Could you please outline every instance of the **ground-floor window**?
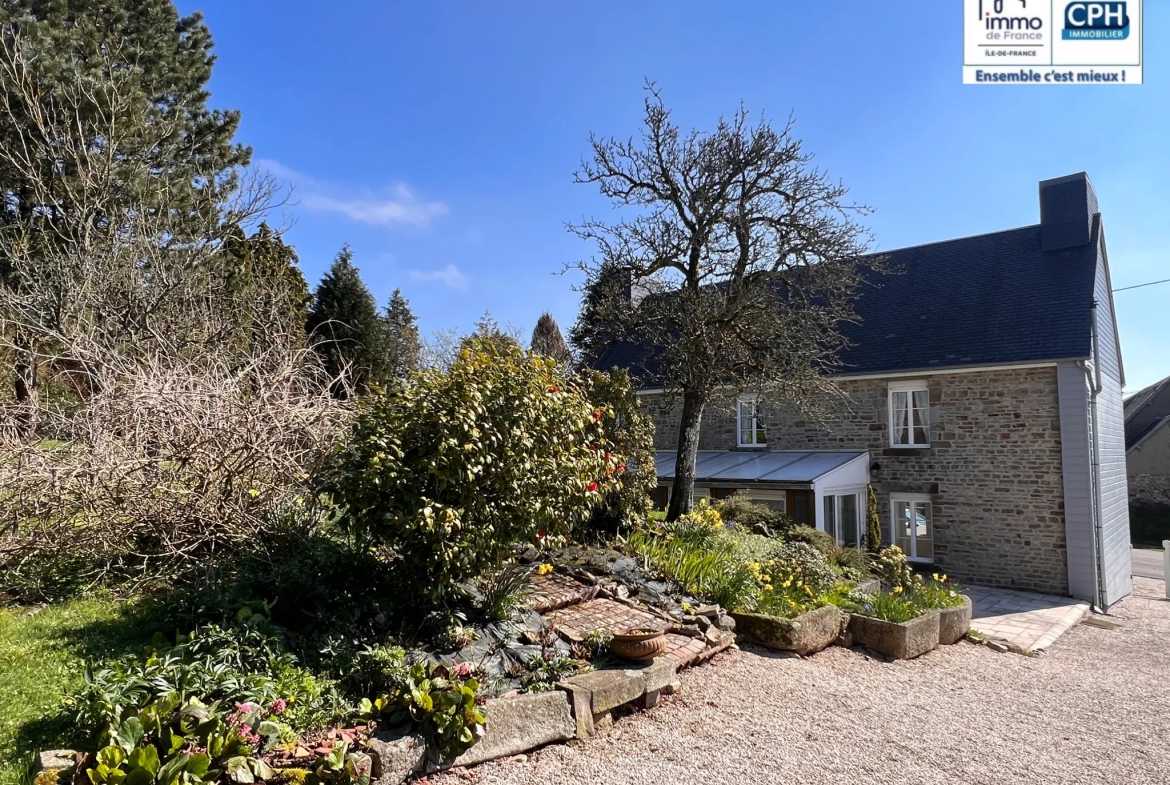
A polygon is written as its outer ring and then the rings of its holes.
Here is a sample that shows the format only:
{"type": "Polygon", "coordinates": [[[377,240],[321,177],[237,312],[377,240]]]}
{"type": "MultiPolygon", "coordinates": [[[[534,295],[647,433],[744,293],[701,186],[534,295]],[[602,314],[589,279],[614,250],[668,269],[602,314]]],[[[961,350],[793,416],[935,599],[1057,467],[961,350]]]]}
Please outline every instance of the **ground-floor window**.
{"type": "Polygon", "coordinates": [[[658,510],[666,510],[669,502],[669,486],[665,485],[658,485],[651,493],[651,498],[654,508],[658,510]]]}
{"type": "Polygon", "coordinates": [[[910,561],[934,561],[932,506],[930,496],[918,494],[893,494],[891,498],[891,508],[893,520],[892,542],[901,549],[910,561]]]}
{"type": "Polygon", "coordinates": [[[826,493],[823,498],[822,507],[824,530],[835,538],[839,545],[844,547],[861,548],[864,529],[861,518],[862,511],[860,491],[850,490],[849,491],[826,493]]]}

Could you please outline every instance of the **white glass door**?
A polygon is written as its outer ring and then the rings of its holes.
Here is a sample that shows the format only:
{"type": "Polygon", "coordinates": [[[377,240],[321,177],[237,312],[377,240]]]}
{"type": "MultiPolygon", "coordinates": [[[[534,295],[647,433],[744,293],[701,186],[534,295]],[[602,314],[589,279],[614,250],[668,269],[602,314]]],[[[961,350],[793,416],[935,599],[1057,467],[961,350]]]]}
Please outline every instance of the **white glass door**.
{"type": "Polygon", "coordinates": [[[934,561],[932,510],[929,497],[917,495],[891,496],[891,506],[894,526],[893,541],[905,554],[908,559],[915,561],[934,561]]]}
{"type": "Polygon", "coordinates": [[[861,515],[860,492],[854,491],[826,494],[823,498],[823,529],[835,538],[840,546],[860,549],[863,531],[861,515]]]}

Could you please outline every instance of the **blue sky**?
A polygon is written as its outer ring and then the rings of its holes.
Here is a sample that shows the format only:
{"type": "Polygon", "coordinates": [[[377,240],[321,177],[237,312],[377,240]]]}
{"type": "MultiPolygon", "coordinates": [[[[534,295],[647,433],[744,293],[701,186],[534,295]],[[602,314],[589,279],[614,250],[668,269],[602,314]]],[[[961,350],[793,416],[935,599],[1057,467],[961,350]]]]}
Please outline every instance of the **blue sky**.
{"type": "MultiPolygon", "coordinates": [[[[681,126],[707,128],[741,103],[781,123],[792,113],[808,152],[876,213],[868,220],[881,250],[1037,223],[1037,181],[1085,170],[1099,191],[1115,288],[1170,277],[1168,201],[1170,197],[1170,92],[1164,35],[1170,34],[1170,3],[1147,2],[1144,86],[962,86],[961,3],[957,0],[774,2],[434,2],[204,0],[178,3],[182,11],[203,10],[218,45],[212,104],[243,110],[240,140],[296,190],[283,215],[312,286],[345,241],[380,303],[401,286],[427,332],[440,328],[467,329],[485,311],[528,332],[541,312],[550,309],[567,332],[578,311],[577,277],[559,271],[592,250],[564,230],[567,221],[613,216],[609,206],[591,188],[571,183],[591,132],[627,137],[639,131],[644,78],[655,79],[681,126]]],[[[1130,391],[1170,374],[1170,284],[1119,293],[1116,299],[1130,391]]]]}

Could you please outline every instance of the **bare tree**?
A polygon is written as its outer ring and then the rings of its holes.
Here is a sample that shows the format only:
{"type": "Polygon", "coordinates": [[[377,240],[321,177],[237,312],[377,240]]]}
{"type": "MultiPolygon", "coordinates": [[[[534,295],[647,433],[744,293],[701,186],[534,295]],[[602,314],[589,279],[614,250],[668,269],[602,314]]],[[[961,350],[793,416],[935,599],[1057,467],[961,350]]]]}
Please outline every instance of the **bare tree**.
{"type": "MultiPolygon", "coordinates": [[[[228,113],[171,105],[171,98],[146,99],[150,58],[134,45],[78,22],[101,42],[89,51],[54,51],[54,45],[84,47],[66,36],[59,42],[54,26],[5,7],[0,39],[0,131],[0,186],[6,198],[0,208],[0,341],[15,357],[18,426],[31,433],[39,408],[38,377],[45,368],[82,388],[100,378],[99,366],[113,356],[191,356],[229,340],[242,321],[239,309],[251,306],[232,297],[222,249],[225,241],[256,222],[272,205],[278,189],[269,175],[239,169],[249,151],[229,144],[236,120],[228,113]]],[[[206,28],[192,28],[201,41],[206,28]]]]}
{"type": "Polygon", "coordinates": [[[592,185],[629,216],[614,223],[588,220],[569,228],[579,236],[597,244],[597,256],[578,265],[585,272],[590,319],[574,328],[575,339],[611,344],[627,340],[643,351],[643,373],[681,399],[681,424],[670,519],[690,511],[702,414],[721,388],[753,391],[765,397],[789,400],[811,411],[820,397],[835,390],[827,374],[837,367],[839,350],[845,345],[838,324],[856,317],[850,301],[866,270],[877,264],[866,254],[870,237],[855,220],[869,209],[846,201],[847,189],[811,166],[811,158],[792,135],[792,121],[778,130],[763,119],[752,125],[744,108],[709,132],[680,133],[654,84],[648,83],[643,132],[637,141],[591,137],[592,158],[583,162],[575,181],[592,185]],[[612,286],[615,271],[628,278],[628,285],[612,286]]]}

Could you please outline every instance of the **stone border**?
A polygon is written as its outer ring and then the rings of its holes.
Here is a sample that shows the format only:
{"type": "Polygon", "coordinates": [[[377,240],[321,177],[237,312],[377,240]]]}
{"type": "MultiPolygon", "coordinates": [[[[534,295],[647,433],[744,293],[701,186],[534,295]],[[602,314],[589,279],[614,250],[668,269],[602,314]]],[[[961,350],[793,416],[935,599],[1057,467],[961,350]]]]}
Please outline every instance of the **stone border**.
{"type": "MultiPolygon", "coordinates": [[[[367,750],[372,760],[372,785],[396,785],[420,773],[455,767],[468,767],[526,752],[552,743],[587,738],[613,725],[616,714],[629,709],[638,710],[654,708],[662,694],[672,694],[680,688],[678,677],[679,664],[673,657],[663,656],[639,667],[591,671],[561,681],[555,691],[507,696],[490,700],[486,703],[484,736],[474,746],[454,761],[437,766],[428,761],[425,741],[417,734],[403,737],[379,736],[371,741],[367,750]]],[[[734,644],[734,634],[724,633],[720,643],[704,651],[697,665],[734,644]]]]}

